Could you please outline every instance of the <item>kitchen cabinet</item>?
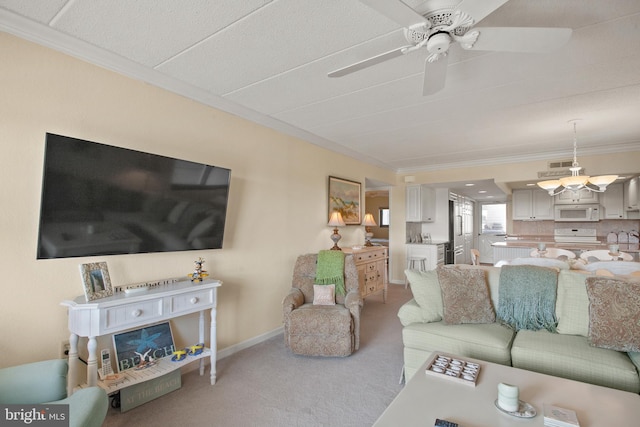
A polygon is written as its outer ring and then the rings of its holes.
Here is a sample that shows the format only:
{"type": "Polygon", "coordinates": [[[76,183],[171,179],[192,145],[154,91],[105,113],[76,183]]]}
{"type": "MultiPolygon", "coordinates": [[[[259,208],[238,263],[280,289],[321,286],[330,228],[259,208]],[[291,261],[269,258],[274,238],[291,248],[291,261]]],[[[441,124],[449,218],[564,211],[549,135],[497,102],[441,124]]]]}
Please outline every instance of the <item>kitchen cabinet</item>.
{"type": "Polygon", "coordinates": [[[432,270],[436,268],[440,265],[443,265],[445,261],[445,246],[444,242],[439,244],[407,244],[407,258],[414,257],[422,257],[426,258],[426,262],[425,262],[427,270],[432,270]]]}
{"type": "Polygon", "coordinates": [[[553,205],[554,198],[550,196],[547,191],[535,189],[530,190],[514,190],[512,195],[513,213],[513,220],[554,220],[554,215],[553,205]]]}
{"type": "Polygon", "coordinates": [[[560,194],[555,196],[555,204],[568,204],[583,203],[587,204],[591,203],[596,204],[599,202],[599,193],[593,192],[586,189],[582,189],[581,191],[575,192],[568,190],[560,194]]]}
{"type": "Polygon", "coordinates": [[[624,205],[626,211],[636,211],[640,208],[638,202],[640,198],[639,195],[640,185],[640,177],[634,177],[624,183],[624,205]]]}
{"type": "Polygon", "coordinates": [[[406,187],[406,222],[431,222],[435,221],[436,207],[436,194],[435,189],[422,185],[411,185],[406,187]]]}
{"type": "Polygon", "coordinates": [[[600,199],[603,209],[601,210],[602,214],[602,219],[623,219],[625,216],[623,193],[623,184],[612,184],[607,187],[605,192],[601,194],[600,199]]]}

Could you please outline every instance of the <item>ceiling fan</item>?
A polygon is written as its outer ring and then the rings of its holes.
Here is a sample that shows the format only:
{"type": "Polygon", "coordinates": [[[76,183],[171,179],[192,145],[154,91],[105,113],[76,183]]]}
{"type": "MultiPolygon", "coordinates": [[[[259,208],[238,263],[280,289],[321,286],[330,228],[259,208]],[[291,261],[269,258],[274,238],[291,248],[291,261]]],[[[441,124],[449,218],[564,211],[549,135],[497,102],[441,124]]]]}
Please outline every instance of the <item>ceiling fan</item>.
{"type": "Polygon", "coordinates": [[[505,27],[477,27],[473,26],[509,0],[462,0],[455,6],[441,6],[423,13],[419,13],[400,0],[359,0],[404,27],[405,36],[408,44],[328,73],[328,77],[340,77],[423,48],[429,53],[425,62],[423,95],[431,95],[444,88],[448,61],[448,50],[452,44],[457,43],[464,49],[471,50],[545,53],[560,47],[568,41],[573,31],[569,28],[505,27]]]}

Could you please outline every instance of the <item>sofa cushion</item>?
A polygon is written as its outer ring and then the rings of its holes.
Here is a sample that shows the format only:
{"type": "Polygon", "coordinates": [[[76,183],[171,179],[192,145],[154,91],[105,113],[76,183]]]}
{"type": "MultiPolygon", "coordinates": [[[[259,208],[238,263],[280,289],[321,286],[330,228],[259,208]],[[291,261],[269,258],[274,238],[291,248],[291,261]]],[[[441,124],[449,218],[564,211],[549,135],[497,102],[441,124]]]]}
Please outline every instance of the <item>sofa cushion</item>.
{"type": "Polygon", "coordinates": [[[462,269],[448,266],[440,267],[436,270],[442,294],[443,308],[443,319],[448,324],[481,323],[495,323],[495,313],[490,299],[484,271],[477,269],[462,269]]]}
{"type": "Polygon", "coordinates": [[[350,335],[351,330],[352,318],[349,310],[342,305],[316,305],[305,303],[297,309],[292,311],[290,316],[289,333],[293,335],[301,334],[306,335],[322,335],[329,334],[350,335]]]}
{"type": "Polygon", "coordinates": [[[557,332],[561,334],[588,336],[589,324],[589,301],[586,289],[586,280],[589,275],[581,272],[563,270],[559,272],[556,308],[556,314],[558,321],[557,332]]]}
{"type": "Polygon", "coordinates": [[[636,283],[615,279],[600,277],[592,277],[587,279],[587,292],[589,299],[589,333],[588,337],[591,344],[598,347],[621,351],[640,351],[640,310],[640,283],[636,283]]]}
{"type": "Polygon", "coordinates": [[[627,353],[632,362],[635,366],[638,371],[640,372],[640,352],[629,352],[627,353]]]}
{"type": "Polygon", "coordinates": [[[545,330],[534,331],[526,330],[520,330],[515,337],[511,351],[512,363],[514,367],[584,382],[637,393],[640,391],[640,381],[637,370],[626,353],[591,346],[586,337],[551,333],[545,330]]]}
{"type": "Polygon", "coordinates": [[[413,270],[407,269],[405,273],[410,284],[413,295],[415,300],[422,310],[423,321],[428,322],[441,321],[443,314],[443,305],[441,291],[436,270],[426,271],[413,270]]]}
{"type": "Polygon", "coordinates": [[[471,357],[502,364],[511,365],[510,347],[514,336],[514,331],[497,323],[479,324],[469,324],[449,325],[441,321],[429,323],[414,323],[404,327],[402,333],[405,348],[412,348],[425,351],[441,351],[467,357],[471,357]]]}

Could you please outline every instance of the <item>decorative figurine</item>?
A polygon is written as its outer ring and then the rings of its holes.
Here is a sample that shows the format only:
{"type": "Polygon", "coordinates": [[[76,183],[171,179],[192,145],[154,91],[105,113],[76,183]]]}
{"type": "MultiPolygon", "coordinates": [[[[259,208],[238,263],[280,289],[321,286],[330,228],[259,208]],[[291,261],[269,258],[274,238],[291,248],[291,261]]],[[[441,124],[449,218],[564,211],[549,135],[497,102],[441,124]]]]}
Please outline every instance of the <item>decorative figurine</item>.
{"type": "Polygon", "coordinates": [[[188,275],[191,279],[192,282],[200,282],[209,275],[208,274],[205,269],[204,271],[203,269],[204,259],[200,257],[198,260],[194,261],[195,267],[195,268],[193,273],[188,275]]]}
{"type": "Polygon", "coordinates": [[[140,370],[145,369],[149,367],[154,366],[157,362],[154,358],[149,355],[153,348],[149,348],[144,354],[134,351],[135,354],[140,358],[140,362],[135,368],[135,370],[140,370]]]}

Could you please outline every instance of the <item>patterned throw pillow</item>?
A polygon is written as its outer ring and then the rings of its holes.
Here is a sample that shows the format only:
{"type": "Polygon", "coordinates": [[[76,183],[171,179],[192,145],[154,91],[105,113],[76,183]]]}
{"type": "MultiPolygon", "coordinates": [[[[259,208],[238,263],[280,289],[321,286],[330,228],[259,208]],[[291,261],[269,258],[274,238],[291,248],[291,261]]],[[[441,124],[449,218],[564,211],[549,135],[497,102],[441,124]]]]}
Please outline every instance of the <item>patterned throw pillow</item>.
{"type": "Polygon", "coordinates": [[[495,323],[496,317],[490,298],[484,270],[478,269],[462,269],[454,267],[440,267],[436,270],[442,292],[443,308],[444,308],[443,319],[446,324],[483,323],[495,323]]]}
{"type": "Polygon", "coordinates": [[[314,296],[313,305],[335,305],[335,284],[331,284],[327,285],[314,285],[314,296]]]}
{"type": "Polygon", "coordinates": [[[589,277],[587,281],[587,292],[590,304],[589,317],[589,342],[593,346],[621,351],[632,352],[640,352],[640,283],[629,282],[621,280],[602,277],[589,277]]]}

